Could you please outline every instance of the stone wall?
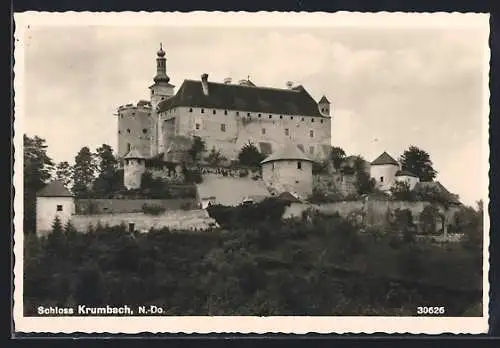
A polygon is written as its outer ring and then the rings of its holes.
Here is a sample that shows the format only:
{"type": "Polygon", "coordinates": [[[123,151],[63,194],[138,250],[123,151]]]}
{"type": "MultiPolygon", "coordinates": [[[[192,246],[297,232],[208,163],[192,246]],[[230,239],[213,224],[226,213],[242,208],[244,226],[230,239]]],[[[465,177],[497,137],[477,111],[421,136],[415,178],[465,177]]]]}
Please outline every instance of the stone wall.
{"type": "Polygon", "coordinates": [[[354,175],[345,175],[341,173],[333,173],[329,174],[313,175],[313,188],[325,193],[327,196],[331,196],[340,195],[345,197],[357,194],[356,179],[354,175]]]}
{"type": "Polygon", "coordinates": [[[216,225],[216,221],[209,217],[206,210],[193,210],[189,211],[177,210],[173,210],[157,216],[140,213],[104,214],[83,216],[85,215],[72,215],[71,222],[78,232],[86,232],[90,224],[95,228],[99,223],[103,226],[116,226],[122,224],[128,225],[134,223],[134,229],[143,232],[150,230],[151,228],[160,229],[166,227],[171,229],[188,230],[205,230],[216,225]]]}
{"type": "Polygon", "coordinates": [[[187,198],[185,199],[75,199],[75,214],[82,214],[131,213],[142,212],[142,206],[147,203],[148,204],[160,205],[167,210],[192,209],[196,208],[196,199],[192,198],[187,198]]]}

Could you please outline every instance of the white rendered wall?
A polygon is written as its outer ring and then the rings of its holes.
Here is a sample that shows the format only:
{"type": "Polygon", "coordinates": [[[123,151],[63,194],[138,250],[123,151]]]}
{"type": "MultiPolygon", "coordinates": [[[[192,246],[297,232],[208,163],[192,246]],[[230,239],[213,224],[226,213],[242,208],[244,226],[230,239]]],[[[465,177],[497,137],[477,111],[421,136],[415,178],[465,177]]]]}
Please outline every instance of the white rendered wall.
{"type": "Polygon", "coordinates": [[[402,182],[406,182],[409,186],[410,190],[412,190],[419,181],[419,178],[417,177],[409,176],[403,175],[405,176],[397,176],[395,177],[395,181],[402,182]]]}
{"type": "Polygon", "coordinates": [[[124,186],[128,189],[136,189],[140,188],[141,183],[142,175],[145,171],[145,160],[143,159],[140,160],[136,159],[127,159],[124,168],[124,186]]]}
{"type": "Polygon", "coordinates": [[[376,183],[376,187],[381,190],[385,191],[389,190],[394,183],[395,179],[395,173],[399,170],[399,166],[390,164],[386,164],[382,165],[372,165],[370,169],[371,177],[375,179],[376,183]],[[383,180],[380,179],[383,178],[383,180]]]}
{"type": "Polygon", "coordinates": [[[70,220],[71,216],[74,212],[74,202],[72,197],[37,197],[36,204],[36,230],[37,236],[41,236],[46,235],[52,231],[52,225],[56,216],[58,216],[63,226],[70,220]],[[57,211],[57,207],[58,205],[62,206],[62,211],[57,211]]]}
{"type": "Polygon", "coordinates": [[[264,163],[262,166],[262,172],[263,180],[267,186],[272,188],[280,192],[288,191],[289,192],[298,194],[301,198],[306,199],[312,194],[313,181],[312,170],[312,163],[308,161],[300,161],[301,165],[301,169],[297,169],[297,160],[291,160],[287,161],[276,161],[264,163]]]}

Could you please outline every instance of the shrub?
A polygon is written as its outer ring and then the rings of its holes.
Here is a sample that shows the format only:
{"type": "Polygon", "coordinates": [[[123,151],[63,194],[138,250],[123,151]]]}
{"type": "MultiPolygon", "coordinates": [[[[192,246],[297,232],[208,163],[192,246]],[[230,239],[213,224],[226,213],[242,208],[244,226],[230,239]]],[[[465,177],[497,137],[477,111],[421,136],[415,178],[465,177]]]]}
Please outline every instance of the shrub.
{"type": "Polygon", "coordinates": [[[432,205],[427,205],[420,214],[419,218],[421,230],[424,234],[432,234],[436,232],[437,222],[437,220],[440,216],[438,209],[432,205]]]}
{"type": "Polygon", "coordinates": [[[394,199],[404,201],[411,201],[415,199],[413,191],[410,190],[410,187],[408,183],[403,181],[396,181],[394,185],[391,187],[390,192],[394,199]]]}
{"type": "Polygon", "coordinates": [[[153,215],[160,215],[166,211],[166,210],[163,206],[156,204],[150,204],[146,203],[142,205],[142,210],[144,214],[153,215]]]}

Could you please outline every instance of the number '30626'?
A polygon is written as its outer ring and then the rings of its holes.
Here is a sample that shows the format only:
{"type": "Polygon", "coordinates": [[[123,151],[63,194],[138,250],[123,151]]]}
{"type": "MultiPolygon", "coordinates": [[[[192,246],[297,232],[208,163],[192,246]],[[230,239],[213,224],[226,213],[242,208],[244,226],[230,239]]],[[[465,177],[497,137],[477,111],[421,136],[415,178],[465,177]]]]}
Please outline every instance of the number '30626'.
{"type": "Polygon", "coordinates": [[[421,307],[417,307],[417,314],[422,315],[438,315],[445,314],[445,308],[443,307],[431,307],[423,306],[421,307]]]}

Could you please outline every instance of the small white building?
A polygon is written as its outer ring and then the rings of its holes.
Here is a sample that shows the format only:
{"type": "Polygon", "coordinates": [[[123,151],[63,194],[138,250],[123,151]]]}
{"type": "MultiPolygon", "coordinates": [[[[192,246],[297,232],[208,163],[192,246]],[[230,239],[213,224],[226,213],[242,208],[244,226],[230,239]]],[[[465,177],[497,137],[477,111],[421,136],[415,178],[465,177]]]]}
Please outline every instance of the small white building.
{"type": "Polygon", "coordinates": [[[409,171],[405,170],[399,170],[395,175],[395,181],[398,182],[404,182],[409,185],[408,186],[411,191],[420,180],[418,176],[409,171]]]}
{"type": "Polygon", "coordinates": [[[387,191],[391,188],[395,181],[396,173],[400,170],[400,166],[398,162],[385,151],[371,163],[370,168],[370,175],[375,181],[377,188],[383,191],[387,191]]]}
{"type": "Polygon", "coordinates": [[[302,199],[307,199],[312,193],[313,183],[312,166],[314,161],[307,156],[297,145],[288,141],[283,148],[269,156],[261,162],[263,181],[270,190],[278,193],[289,192],[302,199]]]}
{"type": "Polygon", "coordinates": [[[124,156],[124,186],[128,189],[139,189],[141,185],[142,175],[146,170],[145,157],[135,148],[128,153],[124,156]]]}
{"type": "Polygon", "coordinates": [[[56,217],[59,217],[62,225],[66,224],[71,218],[75,211],[75,208],[73,196],[65,186],[59,181],[53,181],[46,186],[42,190],[37,193],[36,206],[36,232],[37,236],[43,236],[49,234],[52,230],[52,225],[56,217]]]}

